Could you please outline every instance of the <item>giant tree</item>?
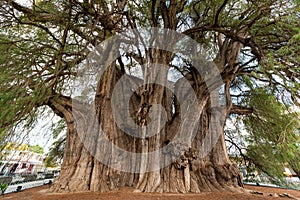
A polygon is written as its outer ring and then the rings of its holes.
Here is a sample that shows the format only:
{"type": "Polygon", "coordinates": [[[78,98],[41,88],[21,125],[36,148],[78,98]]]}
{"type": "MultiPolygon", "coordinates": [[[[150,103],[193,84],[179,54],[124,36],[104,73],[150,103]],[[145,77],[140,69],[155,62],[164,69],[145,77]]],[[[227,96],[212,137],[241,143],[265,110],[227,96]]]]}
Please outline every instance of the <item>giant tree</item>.
{"type": "MultiPolygon", "coordinates": [[[[105,191],[123,186],[134,186],[138,191],[153,192],[195,192],[225,190],[238,190],[242,184],[237,166],[229,160],[225,147],[224,132],[225,118],[230,114],[251,114],[254,108],[240,106],[239,101],[231,101],[234,94],[243,95],[244,88],[257,80],[283,90],[290,94],[293,101],[298,101],[299,61],[287,52],[283,57],[281,50],[289,46],[297,33],[299,9],[297,1],[240,1],[236,0],[210,1],[161,0],[157,1],[123,1],[55,0],[35,2],[31,5],[22,5],[12,0],[3,0],[1,4],[1,55],[0,59],[1,77],[1,128],[12,128],[19,125],[30,126],[38,116],[40,108],[47,106],[56,114],[65,120],[67,128],[64,155],[60,176],[52,186],[52,191],[105,191]],[[69,89],[76,85],[72,94],[69,89]],[[156,27],[149,30],[145,27],[156,27]]],[[[300,50],[293,45],[294,56],[300,50]]]]}

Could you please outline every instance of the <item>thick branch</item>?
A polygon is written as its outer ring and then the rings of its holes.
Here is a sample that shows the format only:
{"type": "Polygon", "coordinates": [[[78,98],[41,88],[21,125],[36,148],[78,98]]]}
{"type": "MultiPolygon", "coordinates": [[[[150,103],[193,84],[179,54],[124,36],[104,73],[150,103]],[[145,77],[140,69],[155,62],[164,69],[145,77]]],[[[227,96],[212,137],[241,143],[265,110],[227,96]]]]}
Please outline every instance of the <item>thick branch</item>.
{"type": "Polygon", "coordinates": [[[224,1],[217,11],[217,12],[214,19],[214,25],[218,25],[218,19],[221,12],[226,5],[228,1],[229,0],[224,0],[224,1]]]}
{"type": "Polygon", "coordinates": [[[236,105],[232,105],[232,107],[230,113],[232,114],[247,115],[252,114],[254,110],[252,109],[254,108],[249,108],[236,105]]]}
{"type": "Polygon", "coordinates": [[[254,42],[255,41],[251,38],[247,38],[239,36],[238,33],[232,32],[234,31],[227,30],[224,28],[220,26],[214,26],[209,25],[205,26],[199,27],[194,27],[183,32],[183,34],[190,35],[191,35],[198,32],[213,31],[217,31],[215,32],[221,33],[234,41],[242,43],[245,47],[246,46],[250,47],[253,54],[260,61],[264,55],[262,51],[260,46],[254,42]]]}

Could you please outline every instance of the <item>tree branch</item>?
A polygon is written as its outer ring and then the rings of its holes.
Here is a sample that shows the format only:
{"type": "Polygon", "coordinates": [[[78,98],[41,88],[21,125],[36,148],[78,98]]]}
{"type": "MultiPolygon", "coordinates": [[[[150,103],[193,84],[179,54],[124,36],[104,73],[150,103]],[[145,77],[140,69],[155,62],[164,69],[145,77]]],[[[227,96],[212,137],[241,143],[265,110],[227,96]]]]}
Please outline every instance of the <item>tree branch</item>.
{"type": "Polygon", "coordinates": [[[254,108],[249,108],[241,106],[236,105],[232,105],[232,107],[230,113],[232,114],[247,115],[252,114],[254,110],[252,109],[254,108]]]}
{"type": "Polygon", "coordinates": [[[218,24],[218,19],[221,12],[228,2],[228,0],[224,0],[222,4],[217,11],[216,16],[215,14],[213,26],[217,26],[218,24]]]}

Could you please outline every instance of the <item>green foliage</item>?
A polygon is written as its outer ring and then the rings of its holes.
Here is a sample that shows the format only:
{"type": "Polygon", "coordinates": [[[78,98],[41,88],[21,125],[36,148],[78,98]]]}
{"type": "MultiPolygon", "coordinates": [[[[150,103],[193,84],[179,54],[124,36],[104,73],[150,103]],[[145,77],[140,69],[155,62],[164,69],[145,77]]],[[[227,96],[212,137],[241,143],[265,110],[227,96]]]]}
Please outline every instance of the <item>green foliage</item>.
{"type": "Polygon", "coordinates": [[[299,114],[294,111],[290,111],[269,92],[263,89],[257,89],[252,91],[252,95],[247,99],[247,104],[253,108],[254,110],[253,114],[243,117],[242,121],[248,134],[246,137],[247,147],[246,156],[255,163],[255,165],[270,176],[282,178],[284,166],[291,167],[295,169],[299,169],[300,157],[300,144],[299,146],[300,137],[299,133],[300,121],[299,114]]]}
{"type": "Polygon", "coordinates": [[[36,38],[31,36],[33,31],[28,28],[25,25],[19,32],[17,27],[13,27],[6,29],[6,33],[1,37],[0,46],[1,53],[0,60],[0,67],[1,71],[0,78],[1,85],[0,92],[0,108],[2,108],[2,112],[0,114],[0,128],[11,128],[21,122],[26,126],[34,123],[38,112],[37,108],[46,102],[50,92],[46,86],[41,84],[42,82],[41,77],[37,75],[36,71],[39,67],[40,63],[48,56],[44,56],[49,53],[46,47],[37,48],[37,43],[33,42],[40,36],[37,33],[36,38]]]}
{"type": "Polygon", "coordinates": [[[45,166],[48,167],[57,167],[60,163],[62,159],[64,154],[65,142],[65,138],[59,138],[58,140],[53,143],[51,148],[45,159],[45,166]]]}
{"type": "MultiPolygon", "coordinates": [[[[37,23],[33,22],[35,19],[21,14],[19,20],[23,22],[13,23],[0,31],[0,68],[1,72],[0,77],[0,106],[1,110],[0,115],[0,141],[5,141],[5,138],[11,137],[15,137],[17,133],[16,128],[21,132],[28,132],[35,124],[38,117],[42,113],[50,98],[54,96],[54,91],[59,92],[64,90],[64,82],[69,80],[67,76],[58,76],[59,73],[62,73],[60,66],[56,60],[58,56],[61,43],[58,43],[63,34],[63,29],[55,28],[57,26],[42,26],[36,27],[37,23]]],[[[55,14],[55,18],[61,19],[65,13],[58,10],[64,5],[63,1],[56,1],[56,6],[52,2],[45,1],[36,6],[35,12],[40,13],[55,14]]],[[[74,45],[64,45],[66,52],[70,51],[74,51],[74,45]]],[[[48,17],[45,15],[38,18],[48,17]]],[[[64,68],[68,71],[68,66],[64,68]]],[[[70,34],[70,38],[74,39],[70,34]]],[[[3,11],[0,13],[3,15],[3,11]]]]}
{"type": "Polygon", "coordinates": [[[55,139],[57,139],[62,132],[65,131],[66,127],[66,124],[64,120],[62,119],[61,119],[56,123],[52,124],[51,128],[50,129],[51,133],[52,132],[54,140],[55,139]]]}
{"type": "Polygon", "coordinates": [[[28,149],[29,151],[34,152],[39,154],[43,154],[44,152],[44,148],[38,145],[31,145],[33,146],[29,146],[28,149]]]}
{"type": "Polygon", "coordinates": [[[52,145],[49,151],[46,156],[45,161],[45,166],[48,167],[55,167],[59,166],[63,158],[65,145],[65,136],[61,136],[61,134],[64,130],[65,132],[66,126],[65,121],[61,119],[61,120],[56,123],[51,127],[51,131],[54,139],[57,139],[52,145]]]}
{"type": "Polygon", "coordinates": [[[6,183],[2,183],[4,184],[0,184],[1,195],[4,195],[4,193],[7,189],[8,188],[8,184],[6,183]]]}
{"type": "MultiPolygon", "coordinates": [[[[5,137],[6,139],[6,130],[4,129],[0,129],[0,152],[2,152],[2,151],[6,144],[5,137]]],[[[1,153],[0,154],[0,159],[1,157],[1,153]]]]}

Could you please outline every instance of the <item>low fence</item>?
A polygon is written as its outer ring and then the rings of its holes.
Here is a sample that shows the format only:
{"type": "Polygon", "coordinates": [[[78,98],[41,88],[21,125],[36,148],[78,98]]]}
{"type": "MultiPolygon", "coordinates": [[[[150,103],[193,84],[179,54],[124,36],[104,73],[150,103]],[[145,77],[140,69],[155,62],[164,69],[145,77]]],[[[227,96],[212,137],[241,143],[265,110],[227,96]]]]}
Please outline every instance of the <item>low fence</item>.
{"type": "Polygon", "coordinates": [[[0,184],[2,184],[6,183],[10,185],[18,184],[23,183],[35,181],[40,180],[47,179],[51,179],[55,178],[54,175],[55,174],[49,173],[47,174],[32,175],[30,174],[19,175],[1,176],[0,179],[0,184]]]}
{"type": "Polygon", "coordinates": [[[19,184],[9,185],[7,189],[4,194],[6,194],[16,192],[20,192],[26,189],[37,187],[44,185],[50,184],[52,183],[54,179],[45,179],[43,180],[38,180],[30,182],[24,182],[19,184]]]}

